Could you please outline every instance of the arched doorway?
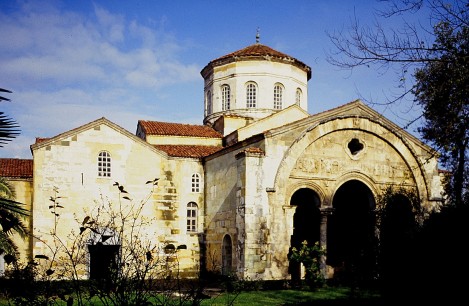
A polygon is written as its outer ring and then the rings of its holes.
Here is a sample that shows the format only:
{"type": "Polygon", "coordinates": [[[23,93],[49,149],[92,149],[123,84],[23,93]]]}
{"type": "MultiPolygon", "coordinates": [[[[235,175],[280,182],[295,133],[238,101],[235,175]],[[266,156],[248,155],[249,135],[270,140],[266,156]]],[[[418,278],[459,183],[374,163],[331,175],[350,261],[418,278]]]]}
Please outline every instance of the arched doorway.
{"type": "Polygon", "coordinates": [[[230,236],[229,235],[225,235],[223,239],[222,250],[222,275],[228,275],[231,273],[232,269],[232,241],[230,236]]]}
{"type": "Polygon", "coordinates": [[[375,207],[375,201],[371,190],[363,183],[357,180],[351,180],[339,187],[334,196],[332,205],[334,209],[334,213],[329,218],[327,228],[327,264],[334,268],[334,277],[338,280],[346,282],[353,282],[366,279],[370,280],[373,278],[376,266],[376,251],[377,241],[375,233],[376,226],[375,207]]]}
{"type": "MultiPolygon", "coordinates": [[[[302,242],[306,240],[311,245],[318,241],[320,237],[320,199],[316,192],[310,189],[303,188],[296,191],[293,195],[290,201],[290,205],[296,206],[295,212],[293,218],[293,234],[291,237],[290,246],[290,250],[294,247],[300,250],[302,242]]],[[[289,265],[289,272],[291,275],[292,282],[298,282],[301,278],[301,264],[290,260],[289,265]]]]}
{"type": "Polygon", "coordinates": [[[380,232],[380,263],[382,280],[386,283],[386,287],[390,287],[394,284],[401,283],[398,281],[412,269],[412,261],[410,257],[412,253],[414,240],[413,239],[417,229],[416,211],[414,211],[412,204],[408,197],[404,194],[396,193],[388,197],[384,205],[381,216],[381,220],[379,228],[380,232]]]}

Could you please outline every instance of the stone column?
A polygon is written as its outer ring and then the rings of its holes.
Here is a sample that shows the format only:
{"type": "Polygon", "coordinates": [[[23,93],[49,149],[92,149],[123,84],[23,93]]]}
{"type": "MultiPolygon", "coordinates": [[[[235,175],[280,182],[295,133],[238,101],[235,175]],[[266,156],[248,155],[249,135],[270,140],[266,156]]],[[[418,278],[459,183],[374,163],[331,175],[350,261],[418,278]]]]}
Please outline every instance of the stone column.
{"type": "MultiPolygon", "coordinates": [[[[328,206],[329,207],[321,207],[320,210],[321,215],[320,226],[320,240],[319,238],[320,247],[326,249],[327,251],[327,224],[328,216],[332,215],[332,214],[334,210],[333,208],[328,206]]],[[[326,277],[327,279],[326,260],[326,255],[322,255],[320,259],[320,266],[321,272],[325,279],[326,277]]]]}

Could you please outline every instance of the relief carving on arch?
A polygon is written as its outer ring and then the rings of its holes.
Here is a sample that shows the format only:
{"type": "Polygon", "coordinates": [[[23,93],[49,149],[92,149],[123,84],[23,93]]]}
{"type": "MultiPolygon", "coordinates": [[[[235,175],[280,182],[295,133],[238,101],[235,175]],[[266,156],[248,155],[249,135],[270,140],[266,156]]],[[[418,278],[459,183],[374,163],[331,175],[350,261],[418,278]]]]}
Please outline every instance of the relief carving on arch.
{"type": "Polygon", "coordinates": [[[352,172],[359,172],[368,175],[378,181],[387,182],[403,181],[412,179],[412,173],[403,159],[394,149],[381,139],[369,134],[358,131],[337,131],[325,136],[309,145],[297,160],[290,176],[296,177],[335,178],[345,173],[352,172]],[[351,154],[350,146],[356,146],[358,143],[359,154],[351,154]]]}

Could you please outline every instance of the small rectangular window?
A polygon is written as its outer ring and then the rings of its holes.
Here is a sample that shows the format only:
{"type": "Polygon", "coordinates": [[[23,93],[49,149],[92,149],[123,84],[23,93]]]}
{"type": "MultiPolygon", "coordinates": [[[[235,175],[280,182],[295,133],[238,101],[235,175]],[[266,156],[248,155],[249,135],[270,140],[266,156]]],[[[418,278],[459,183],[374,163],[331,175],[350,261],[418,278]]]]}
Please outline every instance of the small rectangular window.
{"type": "Polygon", "coordinates": [[[111,157],[108,151],[101,151],[98,156],[98,176],[101,177],[111,177],[111,157]]]}
{"type": "Polygon", "coordinates": [[[192,175],[191,182],[191,192],[195,193],[199,193],[200,191],[200,175],[196,173],[192,175]]]}

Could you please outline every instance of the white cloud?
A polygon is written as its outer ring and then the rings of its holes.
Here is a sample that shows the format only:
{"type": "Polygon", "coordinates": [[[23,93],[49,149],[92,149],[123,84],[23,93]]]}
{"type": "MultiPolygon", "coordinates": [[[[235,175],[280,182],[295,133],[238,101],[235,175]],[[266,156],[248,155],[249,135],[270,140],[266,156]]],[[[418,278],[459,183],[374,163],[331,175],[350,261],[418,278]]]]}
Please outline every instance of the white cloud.
{"type": "Polygon", "coordinates": [[[97,17],[98,21],[106,30],[106,34],[112,42],[120,42],[124,41],[124,36],[125,20],[123,16],[117,15],[113,15],[106,10],[96,5],[95,6],[95,13],[97,17]]]}
{"type": "Polygon", "coordinates": [[[114,15],[105,9],[95,5],[95,19],[74,13],[55,9],[44,10],[31,5],[28,11],[17,12],[15,17],[0,14],[2,21],[0,35],[13,43],[0,46],[0,62],[3,71],[17,82],[16,86],[26,85],[20,82],[56,82],[60,84],[72,84],[77,81],[92,83],[99,82],[108,83],[130,81],[130,86],[154,86],[153,82],[144,81],[136,83],[139,78],[125,78],[129,75],[148,75],[155,79],[163,79],[168,83],[167,75],[172,75],[171,82],[179,82],[183,80],[195,80],[200,77],[191,66],[183,63],[177,59],[177,53],[181,49],[170,35],[166,36],[158,29],[154,29],[133,21],[126,23],[124,16],[114,15]],[[173,73],[175,67],[178,74],[173,73]],[[165,65],[169,61],[171,65],[165,65]]]}
{"type": "Polygon", "coordinates": [[[29,146],[36,136],[43,137],[51,137],[101,117],[118,120],[116,123],[134,132],[138,119],[149,116],[148,109],[159,109],[155,102],[157,96],[166,96],[165,87],[182,82],[200,82],[200,68],[193,64],[187,64],[180,60],[184,50],[171,33],[166,33],[164,29],[164,21],[142,24],[134,20],[127,20],[125,16],[115,14],[97,4],[92,12],[80,13],[65,10],[50,3],[42,6],[42,3],[25,1],[16,10],[7,14],[0,12],[2,23],[0,30],[1,40],[9,42],[0,45],[0,66],[2,70],[0,77],[0,87],[13,90],[12,103],[5,108],[7,114],[16,120],[21,126],[22,135],[0,151],[1,156],[18,156],[19,148],[23,146],[23,155],[29,155],[29,146]]]}

